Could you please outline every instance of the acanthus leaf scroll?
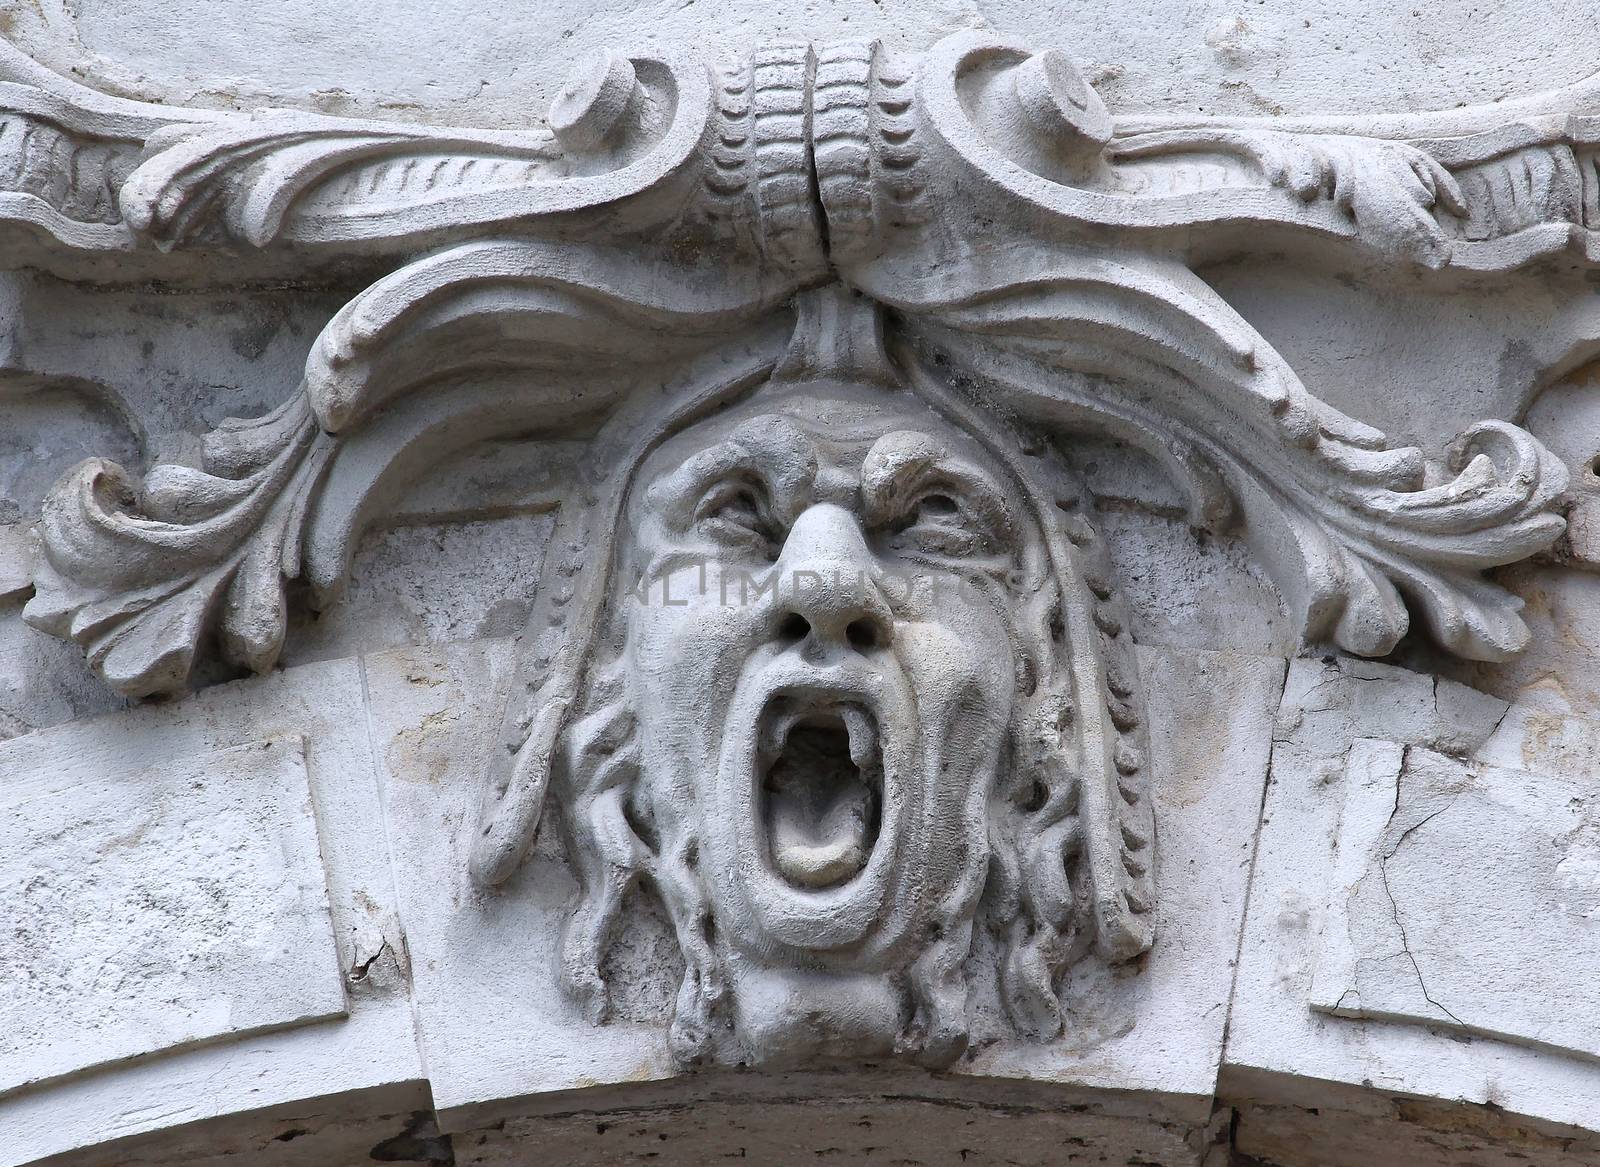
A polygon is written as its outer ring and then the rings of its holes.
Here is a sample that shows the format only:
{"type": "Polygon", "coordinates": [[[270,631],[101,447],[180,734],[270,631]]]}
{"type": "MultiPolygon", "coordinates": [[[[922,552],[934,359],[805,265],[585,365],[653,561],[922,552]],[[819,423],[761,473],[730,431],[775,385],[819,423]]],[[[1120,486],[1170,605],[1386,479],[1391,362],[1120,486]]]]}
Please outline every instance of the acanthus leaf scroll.
{"type": "Polygon", "coordinates": [[[563,938],[563,983],[594,1020],[608,1015],[601,961],[623,897],[645,879],[661,896],[686,961],[672,1033],[681,1060],[786,1062],[850,1047],[948,1065],[970,1040],[965,962],[986,934],[1014,1030],[1045,1040],[1061,1030],[1060,978],[1084,956],[1127,961],[1152,943],[1154,849],[1131,640],[1092,503],[1053,440],[1064,433],[1101,432],[1144,446],[1187,492],[1196,529],[1240,532],[1256,550],[1307,642],[1382,655],[1419,619],[1444,648],[1470,659],[1502,660],[1528,641],[1516,600],[1481,576],[1556,540],[1567,473],[1528,433],[1499,418],[1473,425],[1442,464],[1319,401],[1268,341],[1193,271],[1207,249],[1310,241],[1421,269],[1501,272],[1562,251],[1594,260],[1592,172],[1600,131],[1590,86],[1532,103],[1509,129],[1488,109],[1384,121],[1114,118],[1064,54],[962,32],[919,57],[865,42],[772,45],[733,60],[601,53],[572,80],[544,126],[497,132],[367,123],[289,112],[195,114],[92,95],[5,50],[0,55],[0,234],[65,267],[108,261],[187,271],[377,260],[390,268],[335,315],[313,344],[302,383],[277,412],[211,433],[203,466],[157,466],[141,482],[105,461],[79,466],[45,502],[31,624],[79,643],[107,682],[128,695],[181,692],[206,651],[258,673],[274,666],[286,632],[286,584],[303,579],[321,604],[339,595],[356,538],[408,474],[484,437],[535,434],[582,438],[591,451],[557,526],[494,756],[470,869],[485,888],[512,875],[548,817],[568,837],[583,892],[563,938]],[[728,570],[838,568],[871,585],[695,615],[690,631],[618,595],[628,571],[647,583],[694,556],[728,570]],[[884,583],[905,563],[988,599],[917,606],[884,583]],[[717,723],[683,714],[685,678],[719,694],[717,723]],[[930,783],[955,737],[970,742],[958,782],[930,783]],[[1509,199],[1486,177],[1508,165],[1528,175],[1509,199]],[[815,410],[819,399],[859,424],[847,433],[815,410]],[[959,843],[935,857],[930,815],[959,843]]]}

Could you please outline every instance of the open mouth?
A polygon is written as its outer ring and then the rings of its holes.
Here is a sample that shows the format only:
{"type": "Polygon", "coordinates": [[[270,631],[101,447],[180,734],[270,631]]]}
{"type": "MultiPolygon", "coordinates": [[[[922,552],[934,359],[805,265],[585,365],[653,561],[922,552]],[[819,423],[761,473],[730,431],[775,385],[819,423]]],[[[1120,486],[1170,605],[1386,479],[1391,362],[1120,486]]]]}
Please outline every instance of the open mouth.
{"type": "Polygon", "coordinates": [[[806,890],[827,890],[850,882],[866,867],[879,835],[883,784],[878,726],[869,710],[856,703],[825,703],[780,696],[763,711],[760,734],[760,777],[759,810],[773,867],[788,884],[806,890]]]}

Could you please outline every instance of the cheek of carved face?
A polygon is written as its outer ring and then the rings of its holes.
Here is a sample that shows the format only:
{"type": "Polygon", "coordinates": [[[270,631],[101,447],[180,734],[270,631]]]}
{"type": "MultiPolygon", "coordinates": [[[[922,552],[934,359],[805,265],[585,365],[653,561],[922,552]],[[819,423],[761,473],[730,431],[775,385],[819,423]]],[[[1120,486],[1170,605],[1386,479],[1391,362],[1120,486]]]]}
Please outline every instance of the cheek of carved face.
{"type": "Polygon", "coordinates": [[[755,585],[725,570],[727,565],[708,562],[660,572],[623,601],[629,605],[627,653],[638,712],[652,748],[675,751],[681,757],[707,761],[714,760],[722,721],[744,663],[766,639],[766,619],[759,602],[751,598],[755,585]],[[729,591],[727,604],[719,599],[724,583],[729,591]],[[741,583],[747,598],[739,596],[741,583]]]}
{"type": "Polygon", "coordinates": [[[728,941],[739,951],[861,968],[896,964],[946,895],[983,864],[985,806],[1012,709],[1014,668],[1005,585],[1013,563],[1011,508],[997,478],[928,433],[898,430],[843,448],[802,430],[788,417],[753,418],[655,480],[636,516],[638,574],[629,604],[627,653],[644,750],[643,763],[658,813],[683,818],[702,842],[711,898],[728,941]]]}

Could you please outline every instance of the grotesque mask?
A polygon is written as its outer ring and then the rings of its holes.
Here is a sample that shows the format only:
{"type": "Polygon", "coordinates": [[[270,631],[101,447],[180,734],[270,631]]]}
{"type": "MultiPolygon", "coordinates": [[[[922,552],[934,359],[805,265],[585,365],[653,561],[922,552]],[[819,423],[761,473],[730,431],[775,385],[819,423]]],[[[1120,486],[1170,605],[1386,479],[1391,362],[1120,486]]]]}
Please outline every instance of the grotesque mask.
{"type": "Polygon", "coordinates": [[[960,962],[987,865],[987,812],[1011,721],[1016,667],[1009,588],[1018,566],[1010,490],[949,427],[833,386],[792,386],[739,421],[707,423],[669,444],[648,464],[629,516],[636,598],[627,611],[623,674],[640,727],[640,809],[659,836],[662,862],[679,865],[684,883],[703,865],[706,895],[678,907],[716,922],[716,963],[733,978],[736,1027],[747,1042],[777,1051],[812,1042],[887,1053],[902,1034],[898,978],[907,977],[917,1006],[912,1044],[953,1042],[960,1027],[937,983],[940,966],[960,962]]]}
{"type": "Polygon", "coordinates": [[[1058,1031],[1060,973],[1092,948],[1122,959],[1148,944],[1150,836],[1129,648],[1086,495],[1062,466],[984,417],[928,376],[911,385],[882,360],[865,372],[789,368],[737,402],[654,441],[623,487],[603,603],[597,607],[580,680],[562,693],[552,681],[573,658],[571,630],[528,686],[536,697],[511,747],[549,740],[546,782],[583,892],[567,923],[561,963],[567,988],[600,1021],[610,998],[600,970],[627,891],[641,883],[661,899],[686,964],[671,1032],[679,1060],[790,1065],[813,1057],[902,1055],[946,1065],[967,1048],[975,963],[987,958],[1011,1024],[1042,1038],[1058,1031]]]}

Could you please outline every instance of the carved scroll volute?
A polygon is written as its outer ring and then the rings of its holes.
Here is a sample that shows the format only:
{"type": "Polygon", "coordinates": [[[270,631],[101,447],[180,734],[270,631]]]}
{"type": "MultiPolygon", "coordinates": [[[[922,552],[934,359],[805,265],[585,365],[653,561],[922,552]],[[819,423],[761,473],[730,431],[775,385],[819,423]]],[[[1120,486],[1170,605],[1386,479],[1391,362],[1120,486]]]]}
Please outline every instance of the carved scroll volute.
{"type": "Polygon", "coordinates": [[[709,70],[689,56],[600,54],[580,65],[545,126],[521,130],[447,129],[273,110],[247,114],[185,110],[106,97],[43,70],[0,41],[0,223],[48,233],[65,252],[137,254],[151,244],[163,250],[192,249],[222,264],[222,254],[268,247],[279,241],[296,246],[306,263],[317,254],[397,254],[508,225],[623,206],[638,228],[662,224],[682,202],[668,192],[680,181],[691,191],[713,108],[709,70]]]}
{"type": "MultiPolygon", "coordinates": [[[[1065,59],[1052,52],[1032,56],[1022,44],[978,32],[949,37],[928,53],[917,92],[932,139],[996,197],[1049,219],[1058,238],[1090,240],[1103,231],[1137,232],[1154,245],[1194,250],[1184,232],[1202,224],[1230,244],[1302,238],[1309,233],[1422,266],[1504,271],[1563,248],[1593,256],[1592,231],[1600,222],[1582,194],[1580,155],[1593,157],[1597,141],[1593,120],[1551,116],[1550,98],[1524,103],[1539,115],[1512,130],[1498,105],[1399,118],[1218,118],[1148,115],[1101,122],[1095,98],[1065,59]]],[[[1592,83],[1571,88],[1567,112],[1591,112],[1599,106],[1592,83]]]]}

